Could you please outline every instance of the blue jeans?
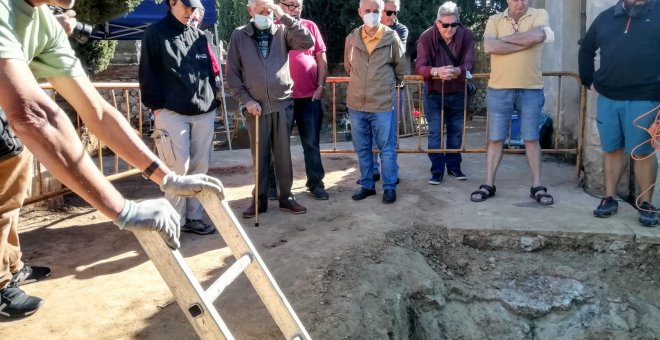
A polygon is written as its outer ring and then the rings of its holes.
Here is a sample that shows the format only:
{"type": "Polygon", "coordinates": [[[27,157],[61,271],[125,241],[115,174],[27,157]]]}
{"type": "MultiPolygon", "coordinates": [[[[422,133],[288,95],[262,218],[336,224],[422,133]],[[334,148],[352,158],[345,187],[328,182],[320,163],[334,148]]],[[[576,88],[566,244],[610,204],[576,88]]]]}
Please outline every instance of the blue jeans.
{"type": "MultiPolygon", "coordinates": [[[[392,127],[392,138],[394,138],[396,144],[396,139],[398,134],[397,131],[397,112],[399,117],[403,117],[404,113],[404,105],[406,97],[405,94],[405,88],[401,88],[400,91],[401,98],[397,100],[398,93],[398,89],[397,91],[396,87],[392,93],[393,109],[392,115],[393,114],[394,123],[392,127]],[[397,102],[399,103],[399,111],[396,110],[397,102]]],[[[373,156],[374,174],[379,174],[379,167],[378,158],[379,158],[378,154],[374,154],[373,156]]],[[[376,145],[376,142],[374,138],[373,144],[376,145]]]]}
{"type": "Polygon", "coordinates": [[[508,136],[509,126],[515,109],[520,114],[520,126],[522,139],[526,141],[534,141],[539,140],[539,122],[545,100],[543,89],[499,89],[487,88],[487,95],[488,123],[488,137],[489,141],[504,141],[508,136]]]}
{"type": "MultiPolygon", "coordinates": [[[[446,149],[461,149],[464,125],[464,107],[465,95],[462,93],[453,93],[444,95],[444,125],[446,128],[446,149]]],[[[435,93],[430,93],[426,95],[424,102],[429,134],[428,139],[428,149],[439,149],[441,145],[441,127],[442,95],[435,93]]],[[[460,170],[462,158],[461,153],[429,153],[428,155],[431,162],[431,173],[433,177],[441,177],[444,175],[445,165],[448,170],[456,171],[460,170]]]]}
{"type": "Polygon", "coordinates": [[[395,129],[396,123],[393,119],[392,111],[370,113],[349,109],[351,125],[351,134],[354,147],[357,153],[360,171],[360,184],[367,189],[375,189],[375,183],[373,179],[373,139],[380,152],[382,165],[381,177],[383,181],[383,189],[396,189],[396,183],[398,176],[398,169],[396,147],[396,137],[392,138],[392,130],[395,129]]]}
{"type": "Polygon", "coordinates": [[[320,134],[323,115],[322,108],[320,100],[312,101],[311,98],[301,98],[299,99],[294,99],[294,115],[301,141],[304,153],[305,167],[307,178],[306,186],[310,189],[318,187],[324,188],[323,178],[325,174],[321,159],[320,148],[320,134]]]}

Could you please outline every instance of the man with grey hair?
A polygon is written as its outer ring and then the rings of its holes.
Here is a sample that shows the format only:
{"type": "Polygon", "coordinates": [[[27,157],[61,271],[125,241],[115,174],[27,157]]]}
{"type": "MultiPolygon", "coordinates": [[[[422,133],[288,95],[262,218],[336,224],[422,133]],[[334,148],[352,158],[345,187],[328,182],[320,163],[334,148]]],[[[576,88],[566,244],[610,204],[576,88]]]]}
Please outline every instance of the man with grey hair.
{"type": "Polygon", "coordinates": [[[268,176],[272,153],[279,194],[279,208],[295,214],[306,213],[306,208],[299,204],[291,193],[293,178],[290,150],[289,133],[293,115],[292,82],[289,69],[289,50],[306,50],[314,46],[314,40],[309,31],[301,25],[298,20],[285,13],[281,7],[274,4],[272,0],[249,0],[248,11],[252,19],[251,23],[233,30],[227,53],[227,83],[230,92],[248,111],[247,120],[253,160],[259,157],[258,182],[259,192],[253,192],[253,202],[242,214],[245,219],[267,211],[268,176]],[[259,131],[256,130],[256,119],[259,119],[259,131]],[[257,132],[259,143],[258,151],[256,148],[257,132]],[[279,22],[274,24],[273,13],[279,22]],[[259,207],[256,206],[255,197],[258,197],[259,207]]]}
{"type": "MultiPolygon", "coordinates": [[[[417,44],[416,73],[424,77],[427,92],[424,100],[425,110],[429,130],[428,143],[428,149],[440,149],[442,144],[441,140],[443,124],[446,128],[446,149],[461,149],[464,125],[465,84],[467,75],[473,70],[475,59],[475,48],[474,35],[471,31],[460,24],[460,15],[458,7],[455,2],[447,1],[439,7],[435,24],[421,34],[417,44]]],[[[442,182],[446,168],[449,175],[459,180],[466,180],[466,176],[461,172],[461,153],[428,153],[431,161],[431,176],[428,182],[432,185],[437,185],[442,182]]]]}
{"type": "Polygon", "coordinates": [[[554,34],[548,26],[548,13],[543,9],[530,8],[527,0],[507,0],[508,7],[504,12],[493,15],[488,19],[484,35],[484,51],[491,56],[491,72],[487,92],[488,124],[487,168],[484,182],[469,198],[474,202],[481,202],[495,195],[495,176],[503,155],[503,147],[513,112],[517,111],[520,116],[521,133],[525,146],[525,151],[532,179],[530,195],[540,205],[551,205],[554,201],[547,188],[541,184],[541,149],[539,143],[539,130],[538,123],[545,100],[544,96],[541,63],[543,44],[554,41],[554,34]]]}
{"type": "Polygon", "coordinates": [[[373,172],[373,162],[372,145],[374,139],[381,154],[383,186],[384,192],[382,200],[386,205],[396,202],[396,188],[398,176],[398,166],[396,156],[396,131],[396,121],[393,117],[393,104],[391,93],[396,86],[402,84],[406,68],[403,46],[397,34],[391,29],[380,23],[381,13],[384,7],[382,0],[360,0],[359,12],[364,24],[351,32],[346,39],[344,54],[344,66],[350,76],[346,102],[349,111],[353,144],[358,156],[360,171],[360,189],[351,196],[353,200],[361,200],[376,194],[373,172]]]}

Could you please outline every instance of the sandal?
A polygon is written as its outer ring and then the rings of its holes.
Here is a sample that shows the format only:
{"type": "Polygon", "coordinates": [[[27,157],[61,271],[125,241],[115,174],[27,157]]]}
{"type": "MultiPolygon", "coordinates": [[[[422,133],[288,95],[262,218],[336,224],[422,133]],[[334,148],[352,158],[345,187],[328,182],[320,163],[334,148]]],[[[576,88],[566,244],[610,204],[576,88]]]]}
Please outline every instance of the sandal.
{"type": "Polygon", "coordinates": [[[555,202],[554,201],[553,197],[549,194],[547,193],[548,189],[546,187],[542,186],[538,186],[536,187],[531,187],[530,190],[530,197],[536,200],[536,202],[542,205],[551,205],[555,202]],[[543,191],[545,193],[539,193],[539,191],[543,191]]]}
{"type": "Polygon", "coordinates": [[[486,185],[484,184],[479,186],[479,190],[477,190],[471,193],[470,201],[475,202],[480,202],[484,201],[489,198],[495,196],[496,189],[494,185],[492,186],[486,185]],[[478,199],[477,197],[476,199],[475,195],[479,195],[478,199]]]}

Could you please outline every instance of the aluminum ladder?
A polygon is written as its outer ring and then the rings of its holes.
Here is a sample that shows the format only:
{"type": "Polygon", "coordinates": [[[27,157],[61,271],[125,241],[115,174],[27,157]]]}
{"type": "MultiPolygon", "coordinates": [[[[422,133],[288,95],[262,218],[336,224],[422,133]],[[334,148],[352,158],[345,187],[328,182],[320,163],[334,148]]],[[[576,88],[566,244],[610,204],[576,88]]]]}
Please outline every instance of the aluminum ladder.
{"type": "Polygon", "coordinates": [[[274,320],[286,338],[292,340],[312,340],[309,335],[267,268],[227,203],[212,193],[203,191],[197,196],[215,226],[237,260],[205,291],[192,273],[180,252],[170,249],[158,233],[151,231],[139,231],[134,233],[140,244],[167,284],[179,305],[201,339],[235,339],[213,305],[213,303],[220,295],[240,274],[244,272],[274,320]]]}

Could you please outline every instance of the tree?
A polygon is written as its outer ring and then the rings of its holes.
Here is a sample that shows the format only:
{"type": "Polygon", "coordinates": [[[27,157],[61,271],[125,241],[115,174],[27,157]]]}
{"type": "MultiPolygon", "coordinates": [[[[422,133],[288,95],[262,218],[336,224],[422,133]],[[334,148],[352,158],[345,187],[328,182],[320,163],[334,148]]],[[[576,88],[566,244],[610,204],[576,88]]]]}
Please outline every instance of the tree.
{"type": "MultiPolygon", "coordinates": [[[[133,10],[142,0],[78,0],[75,6],[76,18],[80,21],[94,26],[129,12],[133,10]]],[[[105,70],[114,54],[117,41],[99,40],[90,40],[85,44],[81,44],[73,43],[78,55],[85,66],[92,71],[93,74],[97,74],[105,70]]]]}
{"type": "MultiPolygon", "coordinates": [[[[362,22],[358,15],[359,0],[340,1],[336,0],[306,0],[303,16],[317,23],[324,37],[328,49],[327,53],[330,63],[341,63],[343,58],[343,49],[345,37],[349,34],[351,30],[361,25],[362,22]]],[[[432,25],[436,17],[438,7],[447,0],[402,0],[399,20],[409,28],[409,36],[407,44],[407,51],[412,51],[416,46],[416,41],[420,34],[432,25]]],[[[482,35],[485,28],[485,24],[488,17],[506,7],[506,0],[477,1],[473,0],[455,0],[461,10],[461,20],[465,26],[473,30],[478,37],[482,35]]]]}
{"type": "Polygon", "coordinates": [[[249,22],[249,16],[246,8],[247,4],[247,0],[216,0],[217,8],[220,9],[220,14],[217,21],[218,27],[219,40],[223,40],[227,43],[230,38],[231,34],[235,28],[245,25],[249,22]]]}

